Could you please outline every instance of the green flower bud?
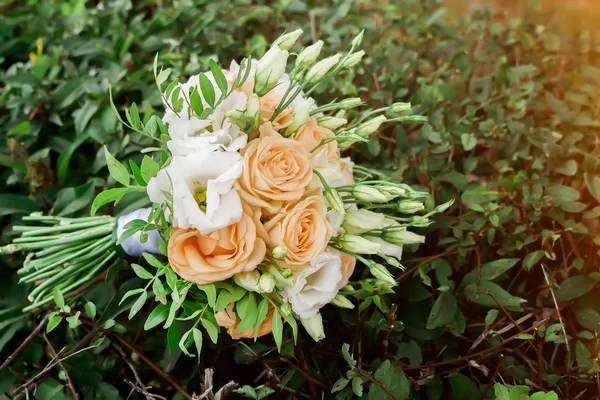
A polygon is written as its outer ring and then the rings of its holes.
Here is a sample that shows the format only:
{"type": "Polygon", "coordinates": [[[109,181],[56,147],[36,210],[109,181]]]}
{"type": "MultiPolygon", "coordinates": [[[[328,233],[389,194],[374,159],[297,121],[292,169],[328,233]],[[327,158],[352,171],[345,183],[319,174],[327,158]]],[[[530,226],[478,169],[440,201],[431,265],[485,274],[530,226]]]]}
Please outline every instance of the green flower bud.
{"type": "Polygon", "coordinates": [[[385,116],[381,115],[363,123],[356,128],[356,133],[360,136],[365,137],[370,135],[378,130],[382,123],[386,121],[387,119],[385,116]]]}
{"type": "Polygon", "coordinates": [[[348,210],[344,219],[342,226],[347,233],[358,234],[369,231],[383,229],[386,215],[363,209],[357,209],[355,210],[348,210]]]}
{"type": "Polygon", "coordinates": [[[288,253],[288,249],[284,246],[279,245],[274,247],[272,253],[274,258],[280,260],[285,258],[286,257],[288,253]]]}
{"type": "Polygon", "coordinates": [[[260,277],[259,281],[259,285],[262,292],[267,293],[271,293],[275,287],[276,285],[276,280],[274,275],[268,272],[263,272],[260,277]]]}
{"type": "Polygon", "coordinates": [[[337,236],[336,241],[341,248],[346,250],[352,253],[359,254],[376,254],[380,251],[381,245],[373,242],[361,236],[352,234],[343,233],[337,236]]]}
{"type": "Polygon", "coordinates": [[[425,237],[406,230],[405,228],[385,229],[382,238],[386,241],[393,244],[398,245],[417,244],[421,244],[425,242],[425,237]]]}
{"type": "Polygon", "coordinates": [[[313,65],[308,71],[305,78],[309,84],[313,84],[319,82],[340,60],[341,56],[338,54],[336,54],[320,61],[313,65]]]}
{"type": "Polygon", "coordinates": [[[421,211],[425,209],[424,203],[412,200],[403,200],[398,203],[398,204],[397,208],[398,212],[405,214],[413,214],[421,211]]]}
{"type": "Polygon", "coordinates": [[[295,63],[297,67],[302,68],[308,68],[315,63],[318,57],[324,43],[320,40],[313,44],[309,46],[302,50],[296,59],[295,63]]]}
{"type": "Polygon", "coordinates": [[[280,49],[278,46],[274,45],[267,51],[263,57],[259,60],[256,71],[254,85],[254,91],[259,97],[264,95],[276,86],[285,72],[289,53],[285,50],[280,49]]]}
{"type": "Polygon", "coordinates": [[[284,34],[277,38],[272,44],[277,46],[283,50],[289,50],[294,44],[303,32],[303,29],[298,29],[292,32],[284,34]]]}
{"type": "Polygon", "coordinates": [[[352,309],[354,308],[354,304],[346,297],[338,293],[335,297],[331,302],[331,304],[340,308],[352,309]]]}
{"type": "Polygon", "coordinates": [[[323,323],[321,314],[318,311],[313,317],[307,318],[301,318],[301,322],[305,329],[316,342],[320,341],[320,340],[325,338],[323,323]]]}
{"type": "Polygon", "coordinates": [[[249,291],[260,293],[261,289],[259,283],[260,278],[260,274],[258,270],[252,270],[254,271],[241,272],[237,274],[233,277],[235,283],[239,286],[249,291]]]}
{"type": "Polygon", "coordinates": [[[318,125],[324,128],[332,130],[332,131],[337,129],[344,125],[348,123],[347,119],[343,118],[333,117],[329,116],[325,116],[325,117],[318,118],[317,121],[318,125]]]}

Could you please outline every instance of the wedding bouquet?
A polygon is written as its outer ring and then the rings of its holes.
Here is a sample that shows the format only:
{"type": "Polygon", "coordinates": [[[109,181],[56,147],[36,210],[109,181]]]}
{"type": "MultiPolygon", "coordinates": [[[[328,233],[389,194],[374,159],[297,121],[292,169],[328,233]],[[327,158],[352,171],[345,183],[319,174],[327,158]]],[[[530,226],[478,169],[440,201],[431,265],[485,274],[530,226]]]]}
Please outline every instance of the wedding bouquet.
{"type": "MultiPolygon", "coordinates": [[[[323,83],[358,64],[365,52],[359,50],[362,33],[353,40],[349,52],[318,60],[323,43],[319,41],[295,53],[289,52],[303,32],[299,30],[281,35],[259,61],[248,57],[224,70],[211,60],[209,72],[193,76],[184,84],[175,80],[162,89],[172,71],[158,69],[158,55],[152,68],[166,110],[163,117],[153,116],[142,122],[135,102],[122,119],[111,98],[112,110],[126,127],[156,141],[158,146],[144,149],[145,155],[140,165],[130,160],[130,171],[105,149],[106,162],[111,176],[124,187],[109,189],[99,194],[91,207],[92,216],[105,204],[119,202],[126,193],[145,190],[152,205],[121,217],[93,216],[86,218],[65,218],[35,214],[22,218],[33,225],[13,227],[22,236],[0,250],[3,254],[21,251],[29,253],[19,273],[23,282],[35,282],[27,311],[61,298],[63,294],[78,288],[109,267],[119,257],[137,261],[130,267],[146,283],[126,293],[122,301],[131,300],[130,319],[151,299],[157,303],[145,322],[145,330],[161,325],[179,338],[179,345],[186,355],[194,342],[199,355],[203,339],[201,327],[215,344],[221,327],[233,338],[255,338],[271,333],[279,349],[282,345],[284,324],[290,325],[295,340],[299,321],[316,341],[325,337],[320,309],[328,304],[351,309],[359,287],[380,294],[393,292],[394,276],[388,268],[399,269],[404,245],[424,243],[425,238],[407,229],[430,225],[432,215],[442,211],[450,204],[424,207],[429,193],[416,190],[377,171],[354,164],[350,158],[341,156],[341,151],[358,142],[365,142],[385,123],[423,123],[427,118],[412,114],[410,103],[400,103],[359,113],[355,109],[365,104],[358,98],[346,98],[318,106],[310,95],[323,83]],[[371,274],[357,273],[357,277],[370,276],[354,284],[348,284],[358,263],[371,274]],[[191,328],[180,334],[174,321],[189,321],[191,328]],[[292,56],[295,60],[289,74],[285,72],[292,56]]],[[[50,317],[59,322],[62,316],[57,313],[50,317]]]]}

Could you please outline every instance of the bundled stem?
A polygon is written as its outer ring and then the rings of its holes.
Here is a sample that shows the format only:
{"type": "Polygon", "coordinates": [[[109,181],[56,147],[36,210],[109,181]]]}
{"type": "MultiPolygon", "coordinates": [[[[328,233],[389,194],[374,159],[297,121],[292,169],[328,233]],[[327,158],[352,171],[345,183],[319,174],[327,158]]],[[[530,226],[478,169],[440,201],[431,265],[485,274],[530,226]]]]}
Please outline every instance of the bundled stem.
{"type": "Polygon", "coordinates": [[[112,234],[115,228],[116,219],[109,216],[77,218],[68,218],[33,214],[22,219],[33,225],[14,226],[14,231],[21,232],[21,237],[14,239],[12,243],[0,248],[0,255],[22,251],[29,252],[22,268],[17,271],[21,277],[20,282],[37,283],[28,296],[29,301],[33,303],[22,310],[29,311],[51,302],[55,290],[66,292],[74,289],[88,282],[103,268],[116,258],[112,234]]]}

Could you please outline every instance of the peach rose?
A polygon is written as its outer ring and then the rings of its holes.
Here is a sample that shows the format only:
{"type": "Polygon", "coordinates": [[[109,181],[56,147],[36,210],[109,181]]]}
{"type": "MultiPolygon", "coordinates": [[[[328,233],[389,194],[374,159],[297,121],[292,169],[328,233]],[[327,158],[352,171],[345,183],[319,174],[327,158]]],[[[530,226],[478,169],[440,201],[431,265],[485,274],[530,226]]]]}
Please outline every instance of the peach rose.
{"type": "MultiPolygon", "coordinates": [[[[273,115],[282,98],[281,94],[275,89],[269,92],[265,95],[259,98],[261,120],[260,125],[261,125],[269,121],[273,115]]],[[[287,108],[277,115],[277,116],[271,123],[274,130],[278,132],[291,124],[293,119],[292,110],[291,106],[287,108]]],[[[253,79],[249,79],[238,89],[248,96],[250,96],[253,92],[253,87],[254,83],[253,79]]]]}
{"type": "Polygon", "coordinates": [[[237,180],[241,197],[250,205],[265,208],[270,212],[277,211],[280,203],[299,200],[303,195],[306,187],[311,180],[313,175],[308,152],[296,141],[283,137],[273,130],[269,122],[260,127],[261,137],[252,141],[242,150],[243,162],[242,174],[237,180]]]}
{"type": "Polygon", "coordinates": [[[327,206],[323,196],[310,196],[295,204],[290,204],[283,208],[268,221],[263,224],[269,235],[269,245],[273,247],[278,245],[285,246],[288,251],[287,256],[282,261],[295,270],[300,270],[308,265],[325,250],[334,232],[327,220],[327,206]]]}
{"type": "MultiPolygon", "coordinates": [[[[309,118],[303,127],[293,135],[293,139],[302,144],[305,149],[309,152],[315,148],[325,138],[333,137],[334,133],[330,130],[319,126],[315,118],[309,118]]],[[[327,150],[327,158],[330,160],[336,158],[338,154],[337,149],[337,141],[332,141],[318,148],[316,152],[327,150]]]]}
{"type": "Polygon", "coordinates": [[[354,271],[356,264],[356,258],[346,253],[342,252],[341,255],[341,266],[342,278],[338,285],[338,289],[343,288],[348,282],[350,278],[354,271]]]}
{"type": "MultiPolygon", "coordinates": [[[[235,340],[243,338],[254,338],[254,330],[252,327],[240,333],[236,332],[239,325],[236,314],[233,309],[235,303],[231,303],[225,310],[220,311],[215,314],[215,318],[219,326],[226,328],[229,335],[235,340]]],[[[266,317],[262,324],[258,327],[257,337],[260,337],[270,333],[272,330],[272,323],[274,310],[272,306],[269,306],[268,312],[266,317]]]]}
{"type": "Polygon", "coordinates": [[[240,272],[254,270],[264,259],[266,252],[265,241],[258,236],[257,227],[253,218],[253,211],[245,205],[241,220],[236,223],[215,231],[207,235],[202,235],[197,229],[190,229],[172,228],[168,248],[168,258],[173,271],[185,280],[199,284],[206,284],[227,279],[240,272]]]}

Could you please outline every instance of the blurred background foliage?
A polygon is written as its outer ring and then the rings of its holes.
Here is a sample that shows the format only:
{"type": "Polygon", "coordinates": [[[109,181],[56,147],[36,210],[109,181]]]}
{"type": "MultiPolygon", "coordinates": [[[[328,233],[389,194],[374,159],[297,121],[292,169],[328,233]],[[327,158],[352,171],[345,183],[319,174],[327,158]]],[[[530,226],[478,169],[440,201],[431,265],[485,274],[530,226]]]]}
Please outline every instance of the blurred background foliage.
{"type": "MultiPolygon", "coordinates": [[[[348,41],[364,28],[365,65],[317,93],[317,100],[337,95],[360,96],[373,108],[410,100],[431,123],[410,128],[390,125],[369,143],[351,151],[356,160],[392,174],[396,179],[432,190],[431,206],[455,198],[457,203],[428,231],[426,245],[407,255],[395,295],[365,295],[354,310],[324,309],[327,339],[317,344],[302,335],[295,351],[289,339],[279,355],[271,338],[237,343],[223,336],[215,346],[206,341],[200,364],[167,347],[166,331],[142,329],[151,306],[129,322],[120,298],[139,279],[126,265],[118,265],[84,291],[70,295],[70,312],[77,317],[47,333],[34,331],[49,309],[23,314],[28,288],[16,284],[19,257],[0,258],[0,361],[17,351],[18,355],[8,368],[0,367],[0,398],[64,399],[77,395],[85,399],[184,398],[236,381],[247,397],[260,398],[273,389],[268,398],[468,399],[591,399],[599,395],[600,299],[598,260],[600,203],[599,150],[600,37],[592,31],[557,30],[548,13],[533,7],[520,19],[494,13],[491,7],[479,5],[468,10],[445,9],[438,0],[363,1],[129,0],[0,1],[0,210],[3,245],[13,237],[11,226],[27,213],[38,211],[67,216],[86,216],[95,193],[112,186],[102,153],[104,143],[117,158],[141,161],[140,150],[152,144],[118,124],[107,99],[110,85],[119,110],[136,101],[143,120],[163,108],[150,71],[154,53],[182,79],[206,69],[212,57],[223,66],[249,52],[258,57],[283,30],[305,29],[304,43],[324,38],[328,55],[348,47],[348,41]],[[204,368],[214,369],[214,379],[205,375],[204,368]]],[[[144,194],[126,198],[113,212],[117,214],[145,205],[144,194]]]]}

